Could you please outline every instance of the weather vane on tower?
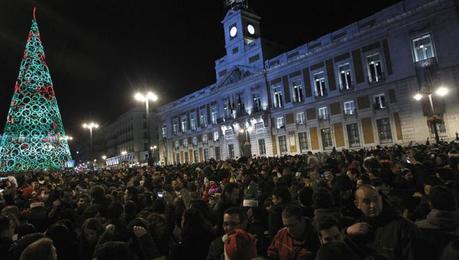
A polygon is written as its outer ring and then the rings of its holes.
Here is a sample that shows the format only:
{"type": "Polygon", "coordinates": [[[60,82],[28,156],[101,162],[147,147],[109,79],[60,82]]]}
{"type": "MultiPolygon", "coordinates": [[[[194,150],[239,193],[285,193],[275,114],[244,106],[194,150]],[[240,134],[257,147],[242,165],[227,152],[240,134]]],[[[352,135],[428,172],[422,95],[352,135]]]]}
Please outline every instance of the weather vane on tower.
{"type": "Polygon", "coordinates": [[[224,0],[224,2],[225,8],[230,9],[236,8],[234,9],[242,8],[248,8],[248,0],[224,0]]]}

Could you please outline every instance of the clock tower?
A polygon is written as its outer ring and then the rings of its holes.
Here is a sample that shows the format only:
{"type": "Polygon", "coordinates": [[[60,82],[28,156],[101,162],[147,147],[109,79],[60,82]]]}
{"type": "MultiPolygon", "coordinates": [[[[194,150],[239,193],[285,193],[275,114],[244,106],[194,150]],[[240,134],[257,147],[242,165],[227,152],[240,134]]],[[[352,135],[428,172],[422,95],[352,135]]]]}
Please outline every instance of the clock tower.
{"type": "Polygon", "coordinates": [[[244,67],[250,70],[256,70],[263,69],[263,58],[262,47],[260,36],[260,22],[261,18],[248,8],[247,1],[245,0],[227,0],[225,3],[228,10],[222,22],[224,30],[224,32],[226,55],[218,60],[217,59],[215,68],[217,76],[217,81],[223,77],[236,66],[244,67]]]}

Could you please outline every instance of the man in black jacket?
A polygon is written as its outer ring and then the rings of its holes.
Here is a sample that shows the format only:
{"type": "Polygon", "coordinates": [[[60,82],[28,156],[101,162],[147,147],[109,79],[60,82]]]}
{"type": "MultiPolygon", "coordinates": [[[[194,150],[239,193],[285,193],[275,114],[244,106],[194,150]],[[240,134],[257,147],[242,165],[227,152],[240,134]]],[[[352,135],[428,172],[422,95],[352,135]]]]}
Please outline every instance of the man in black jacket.
{"type": "Polygon", "coordinates": [[[346,234],[363,250],[367,251],[366,255],[379,255],[389,259],[415,259],[415,255],[414,244],[418,237],[419,232],[415,225],[411,222],[398,215],[388,204],[384,203],[382,197],[373,186],[367,185],[362,185],[355,193],[355,205],[362,213],[363,217],[361,221],[350,226],[346,230],[346,234]]]}

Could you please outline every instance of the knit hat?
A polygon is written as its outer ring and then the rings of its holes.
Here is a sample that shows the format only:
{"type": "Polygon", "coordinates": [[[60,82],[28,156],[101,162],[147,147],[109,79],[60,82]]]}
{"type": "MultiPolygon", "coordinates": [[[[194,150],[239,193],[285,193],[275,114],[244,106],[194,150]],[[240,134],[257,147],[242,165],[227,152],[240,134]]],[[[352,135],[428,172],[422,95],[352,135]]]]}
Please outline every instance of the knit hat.
{"type": "Polygon", "coordinates": [[[224,248],[225,260],[248,260],[253,258],[257,256],[256,247],[256,240],[255,236],[247,232],[242,229],[236,229],[231,233],[229,234],[224,244],[224,248]]]}

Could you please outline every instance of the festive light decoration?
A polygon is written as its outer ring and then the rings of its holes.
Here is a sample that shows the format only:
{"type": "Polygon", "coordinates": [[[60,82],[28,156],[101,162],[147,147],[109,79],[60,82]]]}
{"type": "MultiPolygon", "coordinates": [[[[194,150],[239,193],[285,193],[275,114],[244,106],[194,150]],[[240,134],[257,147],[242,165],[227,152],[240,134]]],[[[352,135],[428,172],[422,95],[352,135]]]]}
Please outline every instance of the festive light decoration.
{"type": "Polygon", "coordinates": [[[68,143],[63,126],[48,67],[45,60],[45,54],[41,41],[34,8],[31,28],[28,37],[13,95],[3,135],[0,144],[0,172],[20,172],[34,170],[46,170],[63,169],[67,161],[71,159],[68,143]]]}

